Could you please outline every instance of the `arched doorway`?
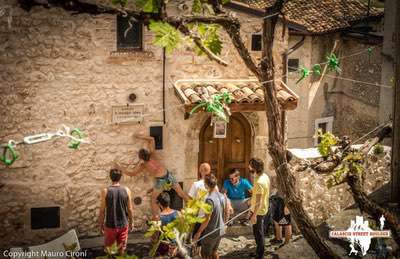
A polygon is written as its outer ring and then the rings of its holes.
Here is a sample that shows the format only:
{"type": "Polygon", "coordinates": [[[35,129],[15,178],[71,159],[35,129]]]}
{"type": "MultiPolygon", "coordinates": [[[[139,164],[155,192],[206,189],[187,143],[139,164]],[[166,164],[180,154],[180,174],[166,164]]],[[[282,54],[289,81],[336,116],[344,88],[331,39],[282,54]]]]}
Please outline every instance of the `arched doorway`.
{"type": "Polygon", "coordinates": [[[210,126],[211,118],[207,119],[200,131],[199,142],[200,147],[199,150],[199,163],[207,162],[212,166],[212,171],[218,178],[219,185],[222,185],[223,181],[228,178],[230,170],[233,168],[238,168],[241,172],[242,177],[249,178],[248,163],[250,159],[251,151],[251,128],[249,123],[243,115],[239,113],[233,113],[227,126],[226,138],[218,139],[213,137],[213,126],[210,126]]]}

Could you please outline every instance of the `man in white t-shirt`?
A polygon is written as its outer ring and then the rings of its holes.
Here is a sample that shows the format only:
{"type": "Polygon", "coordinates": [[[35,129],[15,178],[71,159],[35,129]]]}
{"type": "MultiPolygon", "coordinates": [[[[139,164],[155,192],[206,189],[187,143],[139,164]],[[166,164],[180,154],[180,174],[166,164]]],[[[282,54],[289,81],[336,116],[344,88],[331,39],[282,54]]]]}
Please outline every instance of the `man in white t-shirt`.
{"type": "Polygon", "coordinates": [[[197,198],[200,196],[199,191],[204,191],[206,194],[208,191],[205,186],[204,182],[205,176],[210,174],[211,172],[211,168],[209,164],[207,163],[202,163],[199,168],[200,178],[200,180],[194,182],[191,187],[188,193],[189,196],[193,199],[197,198]]]}

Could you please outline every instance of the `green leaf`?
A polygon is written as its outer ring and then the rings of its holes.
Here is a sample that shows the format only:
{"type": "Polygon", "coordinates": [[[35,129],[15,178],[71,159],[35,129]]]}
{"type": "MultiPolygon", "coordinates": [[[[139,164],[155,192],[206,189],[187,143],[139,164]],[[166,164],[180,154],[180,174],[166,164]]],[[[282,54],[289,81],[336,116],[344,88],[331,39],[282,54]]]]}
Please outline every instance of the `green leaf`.
{"type": "Polygon", "coordinates": [[[201,0],[193,0],[192,11],[192,13],[197,14],[201,12],[202,10],[202,5],[201,0]]]}
{"type": "Polygon", "coordinates": [[[136,0],[136,5],[144,11],[142,12],[153,13],[158,13],[159,9],[161,5],[161,0],[136,0]]]}
{"type": "Polygon", "coordinates": [[[169,24],[164,22],[157,22],[151,19],[149,27],[151,31],[155,33],[155,37],[154,44],[155,44],[161,47],[165,48],[167,53],[171,53],[174,49],[178,47],[178,46],[182,40],[181,33],[169,24]]]}
{"type": "Polygon", "coordinates": [[[317,137],[321,138],[321,142],[318,144],[317,148],[322,157],[328,157],[328,154],[329,156],[331,146],[336,145],[337,143],[337,139],[333,134],[329,132],[324,133],[323,134],[321,129],[320,128],[317,132],[317,137]]]}
{"type": "MultiPolygon", "coordinates": [[[[213,53],[217,55],[220,55],[222,51],[223,44],[221,40],[220,39],[219,32],[220,26],[215,24],[211,25],[207,24],[199,24],[197,29],[203,45],[213,53]]],[[[196,51],[198,55],[204,54],[200,49],[196,48],[196,51]]]]}
{"type": "Polygon", "coordinates": [[[221,1],[223,5],[229,3],[231,1],[229,0],[223,0],[221,1]]]}

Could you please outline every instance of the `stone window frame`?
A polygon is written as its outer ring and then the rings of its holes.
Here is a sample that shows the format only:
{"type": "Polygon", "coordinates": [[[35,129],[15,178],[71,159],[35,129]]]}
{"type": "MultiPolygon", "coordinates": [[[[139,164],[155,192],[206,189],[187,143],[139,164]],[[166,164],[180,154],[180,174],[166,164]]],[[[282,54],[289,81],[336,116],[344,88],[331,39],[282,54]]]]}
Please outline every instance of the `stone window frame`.
{"type": "Polygon", "coordinates": [[[260,31],[258,32],[252,32],[250,35],[249,46],[249,50],[252,52],[258,53],[262,51],[263,47],[262,36],[262,32],[260,31]],[[261,35],[261,49],[259,50],[253,50],[252,47],[253,43],[252,45],[253,41],[253,35],[261,35]]]}
{"type": "MultiPolygon", "coordinates": [[[[324,117],[316,119],[315,118],[314,127],[314,132],[317,132],[318,129],[320,124],[326,123],[326,131],[328,132],[332,132],[333,126],[334,117],[332,116],[328,117],[324,117]]],[[[314,146],[317,146],[318,144],[318,138],[314,138],[314,146]]]]}
{"type": "Polygon", "coordinates": [[[144,32],[145,28],[143,24],[139,22],[140,26],[141,26],[140,39],[140,47],[132,47],[122,48],[118,46],[118,15],[115,15],[115,52],[123,53],[130,52],[144,52],[145,50],[145,48],[144,43],[145,45],[144,36],[144,32]]]}
{"type": "Polygon", "coordinates": [[[58,203],[57,203],[50,201],[48,203],[44,201],[40,201],[42,202],[36,202],[27,206],[24,215],[24,231],[28,236],[32,236],[32,237],[38,234],[40,235],[49,234],[59,233],[59,231],[63,230],[68,225],[66,221],[68,217],[68,215],[66,215],[67,211],[66,211],[64,206],[58,203]],[[31,208],[37,208],[40,207],[60,207],[60,224],[59,228],[53,228],[35,229],[31,229],[31,208]]]}

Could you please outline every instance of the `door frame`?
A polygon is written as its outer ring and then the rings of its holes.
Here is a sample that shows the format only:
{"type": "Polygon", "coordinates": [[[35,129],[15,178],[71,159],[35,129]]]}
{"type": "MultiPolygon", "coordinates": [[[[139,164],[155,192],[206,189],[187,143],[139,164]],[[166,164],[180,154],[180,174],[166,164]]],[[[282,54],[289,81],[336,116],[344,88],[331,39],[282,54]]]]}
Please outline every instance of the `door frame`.
{"type": "MultiPolygon", "coordinates": [[[[249,121],[247,119],[243,114],[239,112],[234,112],[231,116],[238,120],[243,126],[245,131],[245,139],[248,139],[249,143],[244,143],[245,147],[245,167],[244,169],[245,173],[241,177],[249,177],[250,175],[249,170],[247,166],[251,157],[251,153],[253,142],[252,136],[253,136],[252,132],[252,128],[249,121]]],[[[205,121],[201,127],[199,134],[199,144],[198,163],[198,167],[204,160],[204,155],[203,157],[204,149],[204,144],[203,140],[205,131],[211,122],[211,115],[205,121]]],[[[225,139],[215,139],[218,144],[218,161],[222,161],[218,163],[217,174],[224,174],[225,161],[223,152],[224,148],[223,147],[225,139]]],[[[197,177],[200,177],[199,172],[197,177]]],[[[219,175],[216,175],[218,179],[219,175]]],[[[221,184],[223,183],[218,183],[221,184]]]]}

